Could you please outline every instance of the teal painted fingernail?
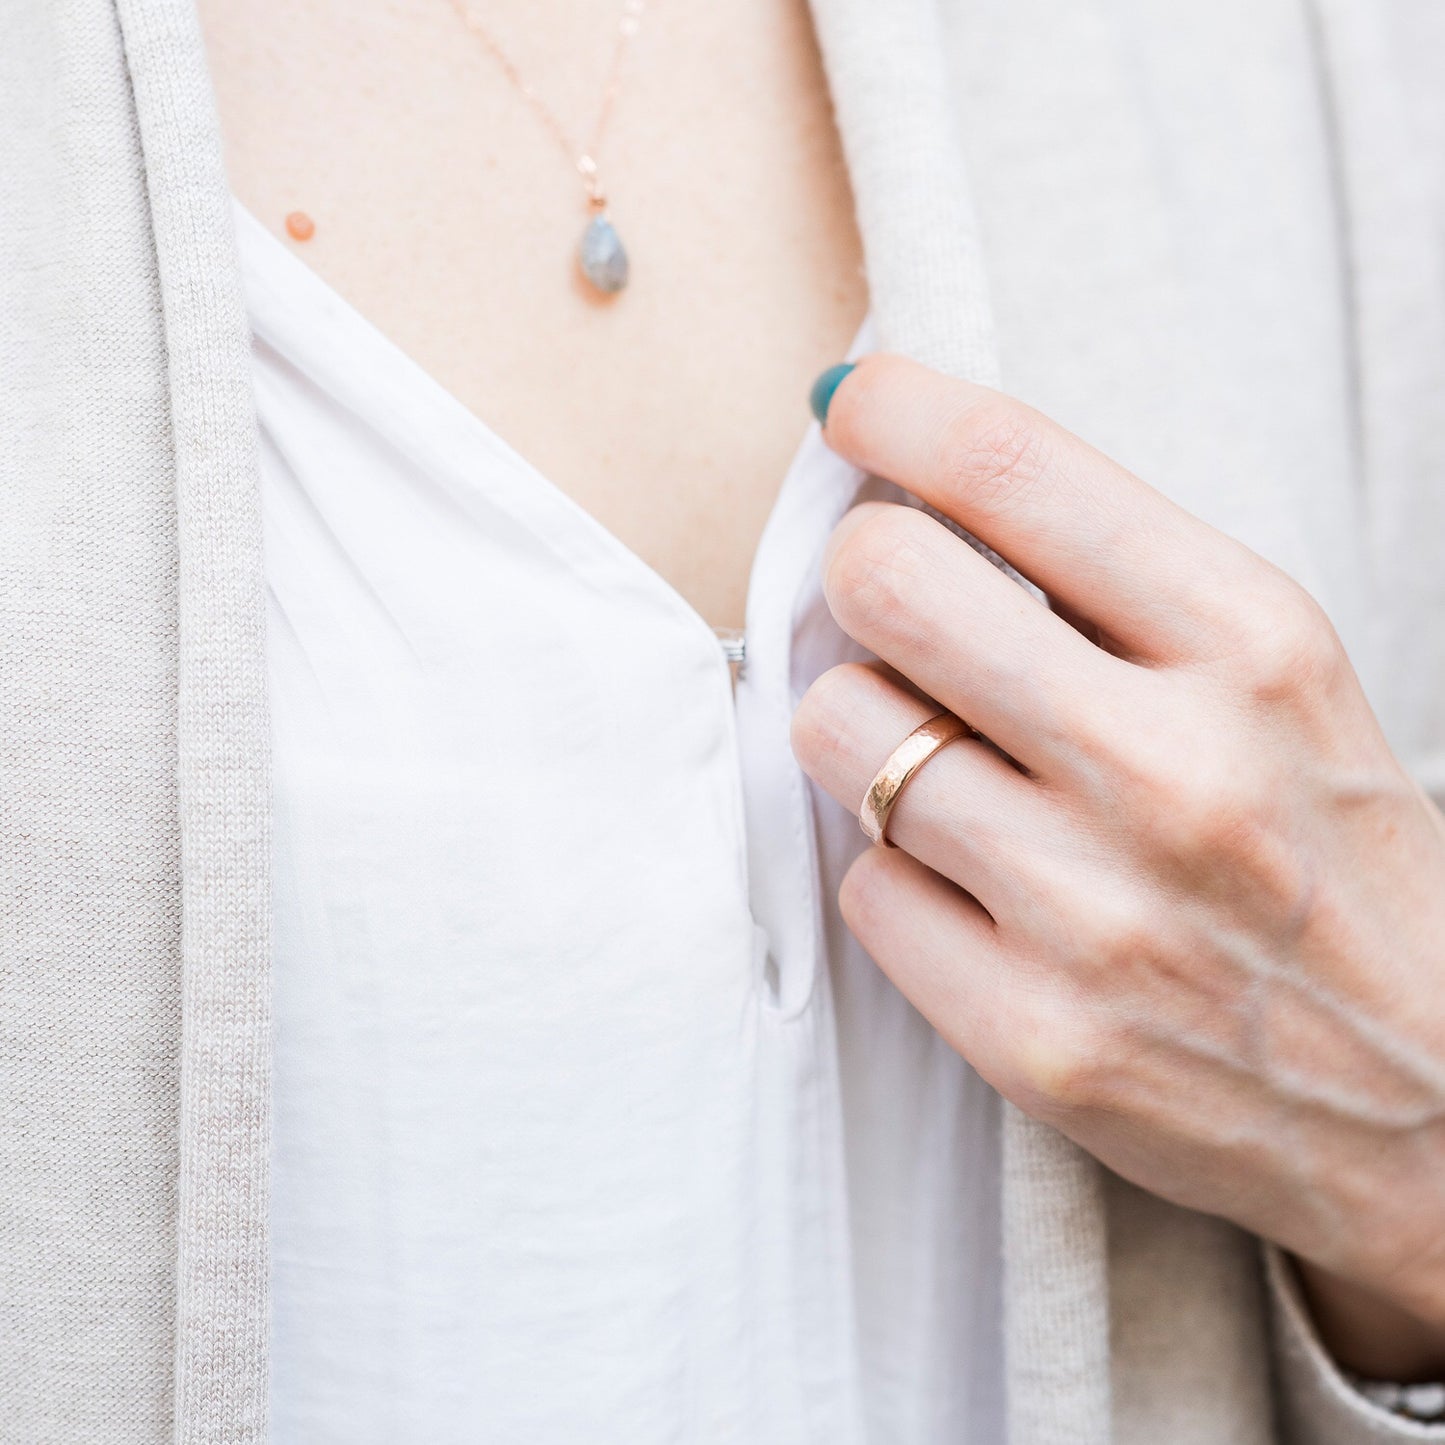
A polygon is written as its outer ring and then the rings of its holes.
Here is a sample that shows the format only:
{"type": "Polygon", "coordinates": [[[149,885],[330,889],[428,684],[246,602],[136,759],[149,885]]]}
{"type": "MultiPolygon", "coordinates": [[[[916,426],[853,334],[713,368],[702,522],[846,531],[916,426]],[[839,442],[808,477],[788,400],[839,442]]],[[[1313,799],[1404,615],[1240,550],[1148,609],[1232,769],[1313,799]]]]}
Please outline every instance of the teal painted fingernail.
{"type": "Polygon", "coordinates": [[[812,412],[821,425],[825,425],[829,408],[835,392],[842,381],[855,367],[855,363],[842,363],[827,368],[815,380],[810,391],[809,399],[812,412]]]}

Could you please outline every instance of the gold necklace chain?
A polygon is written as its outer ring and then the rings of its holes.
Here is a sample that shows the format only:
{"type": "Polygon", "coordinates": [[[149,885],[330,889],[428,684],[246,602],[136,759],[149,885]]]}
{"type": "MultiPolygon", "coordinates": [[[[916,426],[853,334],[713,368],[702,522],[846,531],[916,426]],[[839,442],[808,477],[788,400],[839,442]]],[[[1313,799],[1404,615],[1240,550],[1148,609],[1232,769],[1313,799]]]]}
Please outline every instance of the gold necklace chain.
{"type": "Polygon", "coordinates": [[[620,239],[606,213],[607,197],[601,182],[597,157],[619,90],[623,62],[630,43],[638,32],[647,0],[625,0],[617,25],[600,104],[593,124],[583,144],[578,145],[540,93],[523,77],[517,64],[489,27],[479,19],[465,0],[449,0],[462,23],[481,41],[513,88],[517,90],[582,179],[592,218],[583,234],[578,255],[581,272],[596,290],[607,295],[622,290],[629,277],[629,261],[620,239]]]}

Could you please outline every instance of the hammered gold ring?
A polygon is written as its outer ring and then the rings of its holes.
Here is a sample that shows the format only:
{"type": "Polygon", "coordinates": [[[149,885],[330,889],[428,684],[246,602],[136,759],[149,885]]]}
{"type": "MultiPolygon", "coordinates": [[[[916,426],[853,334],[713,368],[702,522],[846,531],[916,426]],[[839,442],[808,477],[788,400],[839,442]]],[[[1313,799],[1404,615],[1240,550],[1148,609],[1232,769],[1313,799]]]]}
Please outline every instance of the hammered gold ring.
{"type": "Polygon", "coordinates": [[[904,788],[917,771],[942,747],[959,738],[973,735],[974,730],[964,721],[950,712],[942,712],[915,728],[890,754],[869,785],[859,811],[859,825],[872,842],[887,847],[896,847],[887,837],[888,818],[904,788]]]}

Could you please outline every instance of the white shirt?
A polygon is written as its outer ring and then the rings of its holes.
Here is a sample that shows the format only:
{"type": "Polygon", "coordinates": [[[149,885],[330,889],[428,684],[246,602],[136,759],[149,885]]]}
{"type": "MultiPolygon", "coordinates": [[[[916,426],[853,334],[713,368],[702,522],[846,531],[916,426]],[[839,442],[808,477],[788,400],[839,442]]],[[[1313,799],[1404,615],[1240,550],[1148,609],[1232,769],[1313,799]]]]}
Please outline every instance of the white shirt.
{"type": "Polygon", "coordinates": [[[817,564],[830,529],[866,481],[807,428],[754,559],[747,602],[746,664],[735,688],[718,636],[672,587],[388,341],[238,205],[237,227],[252,323],[262,462],[275,779],[275,1059],[273,1431],[277,1445],[325,1442],[819,1442],[1001,1440],[994,1099],[865,958],[837,918],[836,884],[864,841],[854,819],[810,786],[790,753],[789,716],[810,680],[856,652],[822,605],[817,564]]]}

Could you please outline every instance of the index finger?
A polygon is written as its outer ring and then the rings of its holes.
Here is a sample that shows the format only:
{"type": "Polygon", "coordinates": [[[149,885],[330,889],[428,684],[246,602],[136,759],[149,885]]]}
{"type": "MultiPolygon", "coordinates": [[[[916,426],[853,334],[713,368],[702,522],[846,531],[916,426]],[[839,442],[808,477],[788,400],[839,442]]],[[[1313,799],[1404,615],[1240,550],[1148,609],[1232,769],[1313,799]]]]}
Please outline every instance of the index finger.
{"type": "Polygon", "coordinates": [[[825,437],[831,447],[864,469],[897,483],[964,527],[1070,610],[1093,622],[1126,651],[1162,659],[1188,654],[1238,574],[1245,550],[1037,411],[995,390],[952,378],[903,357],[875,353],[864,358],[837,386],[826,414],[825,437]]]}

